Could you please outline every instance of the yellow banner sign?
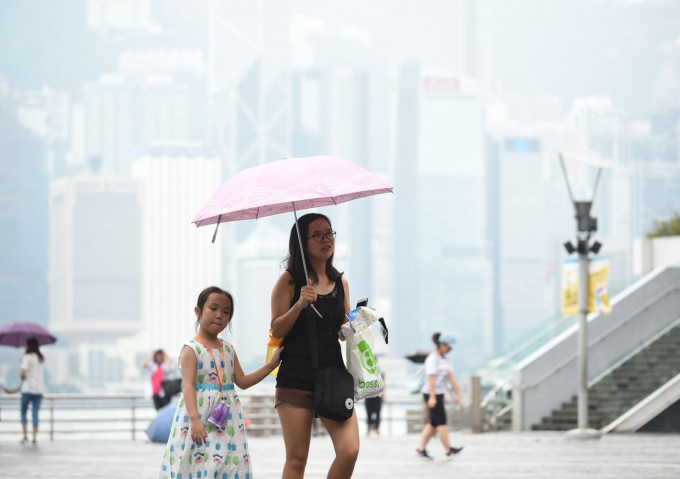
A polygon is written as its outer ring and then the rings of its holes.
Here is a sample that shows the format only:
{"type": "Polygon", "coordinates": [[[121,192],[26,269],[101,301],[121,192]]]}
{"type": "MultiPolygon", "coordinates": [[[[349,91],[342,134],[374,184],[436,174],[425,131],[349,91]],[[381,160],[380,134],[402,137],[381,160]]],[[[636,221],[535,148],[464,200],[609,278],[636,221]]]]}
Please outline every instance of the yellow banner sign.
{"type": "MultiPolygon", "coordinates": [[[[608,314],[611,310],[608,294],[609,262],[608,258],[594,257],[589,260],[589,286],[588,313],[596,312],[600,314],[608,314]]],[[[562,315],[566,316],[579,314],[578,303],[579,280],[578,259],[566,259],[564,265],[562,299],[562,315]]]]}

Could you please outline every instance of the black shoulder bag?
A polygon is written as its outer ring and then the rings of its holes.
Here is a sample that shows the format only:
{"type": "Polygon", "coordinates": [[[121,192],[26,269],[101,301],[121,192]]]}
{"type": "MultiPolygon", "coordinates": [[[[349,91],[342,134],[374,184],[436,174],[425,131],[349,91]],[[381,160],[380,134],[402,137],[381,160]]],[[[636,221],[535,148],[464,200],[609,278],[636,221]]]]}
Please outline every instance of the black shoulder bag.
{"type": "Polygon", "coordinates": [[[319,416],[341,422],[346,420],[352,416],[354,407],[354,378],[344,367],[330,366],[319,368],[318,363],[318,348],[315,319],[312,315],[306,315],[311,357],[311,369],[314,382],[314,397],[315,413],[319,416]]]}

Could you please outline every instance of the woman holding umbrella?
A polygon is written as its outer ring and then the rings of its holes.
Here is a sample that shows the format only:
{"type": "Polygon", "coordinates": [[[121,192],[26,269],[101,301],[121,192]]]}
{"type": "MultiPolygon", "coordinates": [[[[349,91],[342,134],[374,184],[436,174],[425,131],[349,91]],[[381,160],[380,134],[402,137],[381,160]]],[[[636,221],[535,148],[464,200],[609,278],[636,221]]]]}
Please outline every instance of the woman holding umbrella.
{"type": "MultiPolygon", "coordinates": [[[[333,265],[336,232],[332,230],[330,221],[325,215],[310,213],[299,218],[298,224],[302,242],[298,242],[298,234],[295,224],[291,229],[288,255],[285,261],[286,269],[274,286],[271,298],[272,321],[271,326],[273,336],[284,339],[285,349],[281,357],[281,363],[277,378],[275,404],[281,423],[286,451],[286,458],[282,478],[303,478],[308,456],[314,417],[314,385],[311,372],[311,363],[307,320],[315,321],[318,344],[319,366],[344,366],[338,339],[341,324],[345,321],[345,314],[351,310],[348,281],[333,265]]],[[[336,456],[328,473],[329,478],[351,478],[359,451],[359,434],[357,418],[355,412],[347,421],[340,422],[325,418],[320,418],[333,443],[336,456]]]]}
{"type": "Polygon", "coordinates": [[[32,444],[36,444],[39,422],[38,415],[43,396],[44,388],[43,376],[44,372],[44,358],[39,348],[39,344],[37,338],[29,338],[26,342],[26,351],[21,360],[21,418],[23,434],[22,444],[28,444],[27,430],[28,426],[27,413],[29,403],[31,404],[32,412],[32,423],[33,427],[32,444]]]}

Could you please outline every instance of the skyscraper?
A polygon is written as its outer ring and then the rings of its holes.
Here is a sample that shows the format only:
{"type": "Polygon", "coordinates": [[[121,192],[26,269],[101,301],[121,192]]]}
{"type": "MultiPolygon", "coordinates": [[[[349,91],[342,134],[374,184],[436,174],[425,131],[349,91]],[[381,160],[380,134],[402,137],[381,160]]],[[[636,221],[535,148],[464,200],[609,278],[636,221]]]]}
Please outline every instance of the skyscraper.
{"type": "Polygon", "coordinates": [[[129,336],[138,329],[140,317],[140,247],[141,243],[140,218],[140,184],[132,179],[110,176],[96,176],[88,174],[54,181],[50,188],[50,228],[49,241],[50,273],[50,327],[65,345],[74,345],[82,342],[107,343],[118,337],[129,336]]]}
{"type": "Polygon", "coordinates": [[[434,71],[413,63],[402,69],[399,85],[396,166],[396,194],[395,311],[396,328],[411,333],[394,339],[398,352],[431,347],[430,335],[436,331],[449,331],[458,338],[457,359],[463,372],[477,366],[484,358],[484,336],[492,334],[488,329],[490,314],[490,265],[485,248],[484,147],[482,106],[473,80],[449,73],[434,71]]]}
{"type": "Polygon", "coordinates": [[[211,244],[212,228],[197,229],[191,222],[204,203],[217,189],[221,182],[220,158],[215,149],[190,144],[180,145],[167,144],[140,149],[132,164],[132,176],[141,183],[141,227],[142,237],[140,253],[141,259],[141,322],[139,346],[149,351],[161,347],[174,355],[185,341],[195,334],[195,316],[193,312],[198,294],[207,286],[221,284],[221,250],[219,243],[211,244]]]}
{"type": "Polygon", "coordinates": [[[22,320],[30,320],[43,325],[48,325],[48,286],[47,281],[48,259],[47,255],[48,235],[48,187],[47,148],[45,141],[17,122],[17,104],[10,96],[9,87],[0,79],[0,309],[2,313],[1,324],[22,320]],[[31,318],[26,318],[25,306],[31,304],[31,318]]]}

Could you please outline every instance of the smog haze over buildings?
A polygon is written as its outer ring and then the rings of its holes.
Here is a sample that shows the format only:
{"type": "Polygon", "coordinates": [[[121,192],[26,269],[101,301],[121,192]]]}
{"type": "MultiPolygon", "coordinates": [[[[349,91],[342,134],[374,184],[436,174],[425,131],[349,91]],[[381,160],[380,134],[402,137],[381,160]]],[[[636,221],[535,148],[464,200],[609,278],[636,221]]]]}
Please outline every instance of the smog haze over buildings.
{"type": "MultiPolygon", "coordinates": [[[[235,295],[235,317],[224,337],[233,341],[246,370],[263,362],[270,319],[270,290],[282,271],[293,215],[222,224],[213,245],[211,228],[195,228],[190,221],[221,183],[239,170],[284,158],[330,153],[358,163],[394,185],[394,192],[322,209],[337,231],[335,265],[348,276],[353,301],[366,296],[390,325],[390,344],[380,349],[385,358],[399,358],[417,349],[432,349],[431,334],[447,330],[458,339],[452,356],[457,372],[470,374],[560,318],[564,242],[575,234],[574,216],[557,155],[563,153],[574,194],[589,199],[596,172],[593,157],[605,164],[594,204],[598,239],[611,263],[610,296],[635,281],[634,241],[680,208],[680,2],[661,0],[395,0],[320,2],[308,0],[256,1],[196,0],[27,0],[3,4],[0,26],[0,325],[26,319],[47,326],[60,340],[47,348],[50,391],[135,391],[141,388],[140,362],[155,348],[165,348],[173,358],[195,331],[194,301],[202,288],[216,283],[235,295]]],[[[18,376],[18,351],[0,347],[0,378],[18,376]]]]}

